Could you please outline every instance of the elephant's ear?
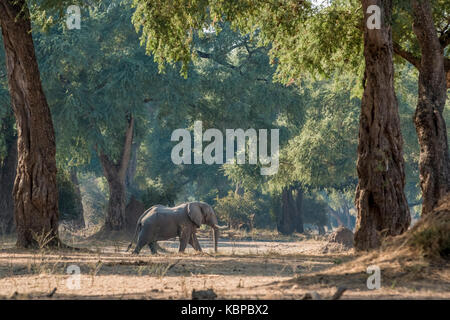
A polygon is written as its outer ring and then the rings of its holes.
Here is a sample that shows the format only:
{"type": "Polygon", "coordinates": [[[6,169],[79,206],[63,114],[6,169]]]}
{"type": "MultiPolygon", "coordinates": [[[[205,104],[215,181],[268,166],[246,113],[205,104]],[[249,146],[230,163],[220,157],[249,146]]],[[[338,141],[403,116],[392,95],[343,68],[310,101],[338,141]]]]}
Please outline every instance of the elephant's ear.
{"type": "Polygon", "coordinates": [[[196,227],[200,227],[202,223],[203,219],[203,214],[200,207],[197,203],[188,203],[187,208],[187,213],[192,222],[198,226],[196,227]]]}

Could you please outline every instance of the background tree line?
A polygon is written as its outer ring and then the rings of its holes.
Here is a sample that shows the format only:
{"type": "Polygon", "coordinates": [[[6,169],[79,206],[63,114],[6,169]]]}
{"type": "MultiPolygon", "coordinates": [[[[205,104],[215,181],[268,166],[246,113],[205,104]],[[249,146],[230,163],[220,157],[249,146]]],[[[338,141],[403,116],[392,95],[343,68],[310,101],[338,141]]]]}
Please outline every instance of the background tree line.
{"type": "Polygon", "coordinates": [[[176,2],[111,0],[87,4],[82,2],[82,25],[80,30],[67,30],[62,14],[67,6],[66,1],[7,1],[0,6],[0,18],[4,43],[1,93],[1,229],[8,233],[14,229],[13,214],[16,220],[19,246],[33,246],[33,232],[51,233],[57,244],[57,219],[71,220],[83,227],[85,217],[93,223],[103,223],[106,231],[125,229],[127,204],[133,197],[148,206],[158,203],[171,205],[193,199],[202,200],[215,205],[221,219],[233,227],[276,227],[281,233],[304,232],[305,224],[323,233],[326,227],[342,225],[356,229],[356,240],[362,250],[379,245],[379,230],[394,235],[403,232],[409,225],[410,215],[427,214],[450,187],[446,96],[448,84],[449,4],[445,1],[412,1],[394,5],[388,0],[371,1],[383,8],[383,28],[374,35],[365,28],[364,12],[370,1],[332,1],[326,6],[318,6],[309,1],[176,2]],[[170,134],[176,128],[192,128],[195,120],[202,120],[204,128],[280,128],[280,169],[276,176],[262,177],[258,167],[247,165],[174,165],[170,159],[171,147],[170,134]],[[11,174],[18,163],[17,175],[11,174]],[[83,216],[83,208],[92,208],[83,216]],[[352,203],[356,189],[356,206],[352,203]]]}

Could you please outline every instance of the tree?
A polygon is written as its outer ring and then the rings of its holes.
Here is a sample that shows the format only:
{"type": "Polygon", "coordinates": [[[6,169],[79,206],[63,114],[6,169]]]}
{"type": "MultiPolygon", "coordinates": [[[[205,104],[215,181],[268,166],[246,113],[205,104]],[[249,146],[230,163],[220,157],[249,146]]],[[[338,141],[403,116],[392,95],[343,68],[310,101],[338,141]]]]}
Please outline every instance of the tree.
{"type": "Polygon", "coordinates": [[[339,190],[333,189],[321,192],[320,193],[320,197],[327,203],[328,211],[330,215],[330,221],[332,217],[335,221],[337,227],[344,226],[351,230],[353,230],[355,226],[355,216],[352,215],[350,211],[353,207],[354,194],[353,187],[345,190],[339,190]]]}
{"type": "Polygon", "coordinates": [[[110,194],[107,210],[105,225],[106,230],[120,230],[124,228],[125,224],[125,217],[126,195],[125,185],[126,173],[128,168],[128,164],[130,160],[134,125],[134,118],[131,116],[125,135],[125,139],[119,162],[113,162],[102,150],[98,151],[104,174],[108,182],[110,194]]]}
{"type": "MultiPolygon", "coordinates": [[[[359,177],[355,200],[358,216],[355,234],[355,248],[363,250],[372,249],[380,245],[382,235],[399,235],[408,228],[410,221],[409,207],[404,193],[405,178],[403,154],[402,153],[403,141],[401,133],[397,99],[395,95],[393,79],[394,78],[392,32],[389,24],[392,14],[392,0],[380,0],[375,3],[381,8],[382,20],[380,29],[373,29],[365,28],[364,35],[364,55],[366,64],[364,90],[361,106],[357,170],[359,177]]],[[[367,13],[367,9],[373,2],[366,0],[362,0],[363,11],[367,13]]]]}
{"type": "Polygon", "coordinates": [[[0,2],[0,19],[5,52],[11,102],[15,114],[18,134],[17,152],[18,156],[17,175],[14,186],[14,207],[17,235],[17,247],[28,247],[36,245],[35,235],[42,235],[46,237],[49,245],[55,245],[59,243],[58,236],[58,196],[56,182],[55,139],[53,126],[49,108],[42,87],[31,31],[30,13],[25,0],[13,0],[0,2]]]}
{"type": "Polygon", "coordinates": [[[74,223],[77,228],[85,228],[86,225],[84,215],[84,209],[83,207],[81,194],[80,185],[78,177],[78,173],[76,168],[72,168],[70,172],[70,181],[73,187],[74,201],[74,210],[76,214],[76,217],[74,223]]]}
{"type": "Polygon", "coordinates": [[[327,207],[326,203],[322,200],[318,199],[315,195],[310,195],[305,197],[303,202],[302,209],[304,216],[304,220],[305,224],[311,224],[317,226],[319,234],[323,234],[326,232],[324,227],[328,224],[327,207]]]}
{"type": "Polygon", "coordinates": [[[281,215],[277,224],[278,230],[281,233],[286,235],[291,234],[296,230],[296,216],[299,211],[297,207],[297,203],[293,197],[293,187],[284,187],[282,191],[281,200],[281,215]]]}
{"type": "Polygon", "coordinates": [[[69,173],[73,168],[91,162],[93,157],[98,157],[102,171],[108,183],[109,197],[104,226],[106,230],[122,230],[125,226],[125,211],[127,196],[126,179],[134,142],[139,145],[141,138],[146,130],[147,102],[159,87],[156,66],[139,46],[138,38],[131,23],[131,13],[126,1],[106,1],[89,7],[89,13],[83,22],[90,27],[79,30],[68,30],[62,25],[55,25],[37,36],[36,42],[41,65],[45,68],[45,85],[56,124],[56,130],[58,138],[58,160],[63,163],[69,173]]]}
{"type": "Polygon", "coordinates": [[[60,214],[60,221],[65,221],[72,228],[84,228],[85,224],[83,210],[81,195],[75,169],[72,169],[69,173],[68,171],[58,167],[57,181],[58,185],[58,197],[59,201],[58,205],[60,214]]]}
{"type": "Polygon", "coordinates": [[[450,66],[446,67],[445,63],[450,64],[450,60],[444,57],[444,50],[450,43],[450,28],[448,24],[445,31],[439,38],[433,21],[432,8],[430,0],[422,1],[412,0],[413,15],[414,19],[413,29],[421,49],[421,57],[420,62],[417,66],[419,70],[419,85],[418,104],[414,116],[414,120],[421,149],[419,162],[421,186],[423,199],[422,210],[422,216],[432,212],[440,199],[450,191],[450,159],[446,125],[443,115],[447,94],[447,88],[450,88],[450,66]]]}
{"type": "MultiPolygon", "coordinates": [[[[3,151],[2,149],[0,160],[0,234],[8,234],[15,230],[14,214],[13,191],[17,160],[17,134],[13,127],[13,123],[14,121],[12,113],[8,110],[6,115],[3,118],[0,127],[0,134],[3,139],[1,144],[3,151]]],[[[10,108],[9,104],[6,108],[10,108]]]]}
{"type": "Polygon", "coordinates": [[[298,184],[282,188],[283,189],[281,195],[281,210],[279,219],[278,224],[278,231],[284,234],[291,234],[294,232],[303,233],[304,231],[303,195],[304,197],[303,188],[298,184]]]}

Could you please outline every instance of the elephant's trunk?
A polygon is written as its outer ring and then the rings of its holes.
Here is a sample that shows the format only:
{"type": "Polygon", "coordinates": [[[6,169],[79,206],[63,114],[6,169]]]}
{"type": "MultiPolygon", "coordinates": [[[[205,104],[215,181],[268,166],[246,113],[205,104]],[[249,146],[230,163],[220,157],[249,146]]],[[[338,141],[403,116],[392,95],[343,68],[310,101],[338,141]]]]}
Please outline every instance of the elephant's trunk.
{"type": "Polygon", "coordinates": [[[214,247],[215,252],[217,252],[218,243],[219,233],[219,229],[217,225],[214,225],[213,228],[214,245],[214,247]]]}

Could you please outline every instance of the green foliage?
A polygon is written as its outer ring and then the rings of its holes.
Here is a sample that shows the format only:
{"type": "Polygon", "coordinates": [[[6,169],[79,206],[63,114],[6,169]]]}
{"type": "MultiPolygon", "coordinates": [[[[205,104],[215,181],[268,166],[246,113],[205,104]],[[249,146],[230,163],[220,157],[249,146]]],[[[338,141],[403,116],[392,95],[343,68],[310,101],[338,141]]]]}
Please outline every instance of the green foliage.
{"type": "MultiPolygon", "coordinates": [[[[398,100],[402,135],[404,140],[403,151],[405,163],[406,182],[405,187],[405,194],[409,203],[414,203],[419,201],[421,197],[420,183],[418,178],[419,174],[419,160],[420,150],[416,130],[412,118],[417,104],[418,78],[418,72],[410,65],[398,66],[397,71],[396,91],[398,100]]],[[[416,206],[409,210],[412,214],[418,216],[421,210],[420,206],[416,206]]]]}
{"type": "Polygon", "coordinates": [[[58,206],[60,214],[60,219],[64,221],[65,220],[78,220],[82,211],[80,210],[81,200],[78,196],[74,185],[70,179],[70,173],[59,170],[57,174],[58,196],[58,206]]]}
{"type": "Polygon", "coordinates": [[[145,207],[149,208],[154,205],[159,204],[169,206],[173,206],[176,195],[172,190],[165,190],[162,185],[152,181],[146,189],[141,192],[141,199],[145,207]]]}
{"type": "Polygon", "coordinates": [[[304,197],[302,204],[302,213],[303,211],[304,224],[310,224],[318,226],[324,226],[328,224],[327,205],[326,201],[321,200],[313,195],[308,195],[304,197]]]}
{"type": "Polygon", "coordinates": [[[47,32],[35,34],[35,40],[38,59],[42,74],[43,84],[53,115],[57,140],[58,160],[70,166],[89,163],[94,146],[104,151],[112,160],[117,161],[122,151],[124,136],[128,123],[127,119],[132,115],[136,121],[135,136],[136,140],[144,133],[146,124],[145,102],[149,97],[149,90],[156,81],[157,70],[150,58],[146,56],[143,49],[139,48],[139,41],[130,22],[131,14],[126,1],[106,1],[85,9],[81,30],[67,30],[64,23],[54,25],[47,32]]]}
{"type": "Polygon", "coordinates": [[[241,32],[258,38],[259,45],[264,46],[272,44],[270,51],[271,63],[277,65],[277,79],[287,83],[299,78],[306,71],[321,75],[329,75],[338,69],[353,70],[361,70],[362,38],[360,27],[363,18],[358,0],[343,0],[333,1],[330,6],[320,7],[312,5],[311,1],[277,0],[218,1],[190,0],[174,2],[141,0],[134,0],[135,12],[133,16],[133,22],[137,30],[142,30],[141,43],[146,44],[147,52],[153,54],[161,69],[167,63],[182,62],[182,73],[186,74],[189,61],[197,56],[192,42],[196,34],[202,35],[208,30],[220,31],[219,21],[230,21],[234,28],[239,28],[241,32]]]}
{"type": "Polygon", "coordinates": [[[231,228],[239,228],[239,226],[243,224],[247,225],[250,229],[254,227],[254,220],[257,212],[260,211],[260,203],[253,193],[249,192],[246,192],[242,195],[238,195],[230,191],[227,196],[216,200],[215,211],[219,219],[227,223],[231,228]]]}
{"type": "MultiPolygon", "coordinates": [[[[224,220],[270,227],[279,208],[279,194],[283,187],[299,183],[315,196],[305,199],[305,223],[325,225],[324,203],[336,210],[351,206],[356,178],[355,169],[360,99],[363,64],[362,14],[359,0],[333,0],[329,6],[314,6],[312,1],[282,0],[191,0],[173,1],[151,0],[65,1],[29,1],[33,20],[33,34],[45,92],[51,108],[56,134],[58,166],[64,171],[73,166],[94,174],[85,174],[82,180],[84,199],[93,222],[102,218],[108,193],[104,179],[95,178],[102,173],[94,147],[101,149],[113,160],[119,160],[128,118],[132,115],[136,120],[137,167],[133,190],[148,206],[159,203],[172,204],[196,199],[216,204],[224,220]],[[261,177],[259,165],[173,165],[170,156],[174,143],[169,140],[172,130],[179,128],[191,129],[195,120],[202,120],[204,129],[217,128],[223,132],[228,128],[280,129],[280,167],[277,176],[261,177]],[[82,30],[67,30],[63,17],[68,4],[82,5],[82,30]],[[245,190],[243,197],[231,193],[237,184],[245,190]],[[178,67],[185,76],[189,68],[189,79],[179,77],[178,67]],[[174,65],[162,74],[165,64],[174,65]]],[[[409,202],[420,199],[418,180],[418,147],[416,134],[411,118],[417,102],[417,71],[398,59],[395,75],[403,137],[406,168],[406,191],[409,202]]],[[[393,31],[394,41],[418,57],[419,49],[411,28],[410,8],[397,1],[394,8],[393,31]]],[[[0,118],[4,118],[10,109],[6,75],[0,78],[0,118]]],[[[448,1],[436,0],[433,7],[438,30],[445,28],[444,12],[450,12],[448,1]]],[[[72,190],[66,176],[61,176],[62,210],[69,212],[72,190]]],[[[0,141],[0,154],[5,152],[3,131],[0,141]]],[[[7,75],[2,63],[0,74],[7,75]]],[[[444,115],[449,122],[448,105],[444,115]]],[[[4,52],[0,49],[0,59],[4,60],[4,52]]]]}

